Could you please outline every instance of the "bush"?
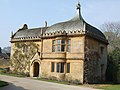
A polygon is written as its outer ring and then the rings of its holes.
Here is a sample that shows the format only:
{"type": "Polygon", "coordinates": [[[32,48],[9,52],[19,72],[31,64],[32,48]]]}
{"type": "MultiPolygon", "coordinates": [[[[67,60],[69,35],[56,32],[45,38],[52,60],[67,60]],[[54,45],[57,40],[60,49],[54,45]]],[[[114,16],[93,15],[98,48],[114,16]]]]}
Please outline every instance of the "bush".
{"type": "Polygon", "coordinates": [[[0,68],[0,73],[2,74],[7,73],[11,70],[8,68],[0,68]]]}
{"type": "Polygon", "coordinates": [[[117,83],[120,83],[120,68],[117,73],[117,83]]]}
{"type": "Polygon", "coordinates": [[[0,87],[2,87],[8,85],[9,83],[2,81],[0,81],[0,87]]]}
{"type": "Polygon", "coordinates": [[[106,73],[106,77],[107,81],[109,81],[115,83],[120,83],[120,64],[119,66],[120,60],[120,48],[116,48],[112,51],[114,52],[109,53],[108,58],[107,69],[106,73]]]}

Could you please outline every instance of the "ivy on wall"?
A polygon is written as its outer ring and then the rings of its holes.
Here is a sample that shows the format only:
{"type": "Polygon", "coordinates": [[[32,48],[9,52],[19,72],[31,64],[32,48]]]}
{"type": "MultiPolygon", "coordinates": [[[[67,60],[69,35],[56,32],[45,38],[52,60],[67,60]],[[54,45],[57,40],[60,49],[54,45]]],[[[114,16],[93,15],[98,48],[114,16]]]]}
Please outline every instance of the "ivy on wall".
{"type": "Polygon", "coordinates": [[[12,71],[15,73],[24,73],[29,72],[30,68],[30,61],[34,56],[37,52],[38,50],[39,45],[33,42],[17,42],[16,44],[15,42],[15,47],[13,49],[13,54],[11,59],[11,63],[10,63],[12,68],[14,69],[12,71]],[[25,52],[23,51],[24,47],[27,47],[27,51],[25,52]]]}
{"type": "Polygon", "coordinates": [[[90,48],[86,46],[85,51],[85,55],[84,68],[84,83],[95,83],[100,81],[100,77],[96,75],[97,70],[98,72],[99,60],[100,56],[98,52],[99,51],[93,50],[95,49],[90,49],[90,48]]]}

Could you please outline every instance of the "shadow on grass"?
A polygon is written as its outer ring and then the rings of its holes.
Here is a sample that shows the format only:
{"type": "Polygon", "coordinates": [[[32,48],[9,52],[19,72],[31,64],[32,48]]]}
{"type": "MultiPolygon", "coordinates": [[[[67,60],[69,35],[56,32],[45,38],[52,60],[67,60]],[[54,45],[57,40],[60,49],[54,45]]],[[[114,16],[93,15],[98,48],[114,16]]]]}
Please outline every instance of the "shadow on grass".
{"type": "Polygon", "coordinates": [[[27,90],[29,89],[25,89],[22,87],[17,86],[13,85],[15,84],[9,83],[9,85],[2,87],[0,87],[0,90],[27,90]]]}
{"type": "Polygon", "coordinates": [[[9,83],[4,81],[0,81],[0,87],[6,86],[10,84],[9,83]]]}

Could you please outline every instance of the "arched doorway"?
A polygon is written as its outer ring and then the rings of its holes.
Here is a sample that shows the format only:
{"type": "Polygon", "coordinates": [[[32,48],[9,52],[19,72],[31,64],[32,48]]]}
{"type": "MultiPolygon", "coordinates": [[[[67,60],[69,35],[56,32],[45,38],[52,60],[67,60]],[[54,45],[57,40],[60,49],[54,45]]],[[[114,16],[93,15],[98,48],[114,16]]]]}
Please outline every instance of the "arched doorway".
{"type": "Polygon", "coordinates": [[[38,77],[39,75],[39,63],[37,62],[35,62],[33,66],[33,77],[38,77]]]}

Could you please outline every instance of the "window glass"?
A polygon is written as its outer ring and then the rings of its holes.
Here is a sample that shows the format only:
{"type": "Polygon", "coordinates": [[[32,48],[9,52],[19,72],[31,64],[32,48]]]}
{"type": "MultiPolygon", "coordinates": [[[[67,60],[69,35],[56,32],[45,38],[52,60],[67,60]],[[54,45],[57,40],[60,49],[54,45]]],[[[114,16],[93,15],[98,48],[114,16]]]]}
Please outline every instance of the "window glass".
{"type": "Polygon", "coordinates": [[[65,50],[65,45],[61,45],[61,51],[64,52],[65,50]]]}
{"type": "Polygon", "coordinates": [[[71,50],[71,40],[69,39],[67,43],[68,43],[67,46],[67,52],[70,52],[71,50]]]}
{"type": "Polygon", "coordinates": [[[64,73],[64,63],[61,63],[60,73],[64,73]]]}
{"type": "Polygon", "coordinates": [[[65,40],[61,40],[61,44],[65,44],[65,40]]]}
{"type": "Polygon", "coordinates": [[[68,50],[66,51],[70,52],[71,48],[70,44],[69,46],[68,44],[68,50]]]}
{"type": "Polygon", "coordinates": [[[52,43],[52,52],[58,51],[59,52],[63,52],[67,49],[64,48],[66,48],[66,44],[65,40],[53,40],[52,43]]]}
{"type": "Polygon", "coordinates": [[[51,72],[54,72],[54,65],[55,65],[53,61],[51,64],[51,72]]]}
{"type": "Polygon", "coordinates": [[[57,44],[60,44],[61,40],[57,40],[57,44]]]}
{"type": "Polygon", "coordinates": [[[70,73],[70,63],[67,63],[67,73],[70,73]]]}
{"type": "Polygon", "coordinates": [[[68,43],[69,44],[71,44],[71,40],[69,38],[68,43]]]}
{"type": "Polygon", "coordinates": [[[64,73],[64,63],[57,63],[57,65],[56,69],[58,73],[64,73]]]}
{"type": "Polygon", "coordinates": [[[57,45],[57,51],[60,51],[60,45],[57,45]]]}

